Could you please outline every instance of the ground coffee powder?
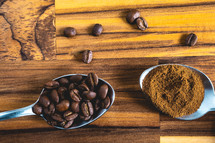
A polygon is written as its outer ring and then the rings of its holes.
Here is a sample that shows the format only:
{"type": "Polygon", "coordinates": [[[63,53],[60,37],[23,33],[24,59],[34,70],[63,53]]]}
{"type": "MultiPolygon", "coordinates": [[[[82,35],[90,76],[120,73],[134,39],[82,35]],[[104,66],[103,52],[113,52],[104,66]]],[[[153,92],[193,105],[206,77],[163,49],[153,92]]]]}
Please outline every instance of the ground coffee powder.
{"type": "Polygon", "coordinates": [[[163,112],[173,117],[180,117],[194,113],[199,108],[204,97],[204,87],[201,79],[199,75],[195,72],[190,69],[183,66],[177,65],[163,65],[154,69],[147,75],[142,84],[143,84],[143,92],[149,96],[154,104],[158,108],[163,112]]]}

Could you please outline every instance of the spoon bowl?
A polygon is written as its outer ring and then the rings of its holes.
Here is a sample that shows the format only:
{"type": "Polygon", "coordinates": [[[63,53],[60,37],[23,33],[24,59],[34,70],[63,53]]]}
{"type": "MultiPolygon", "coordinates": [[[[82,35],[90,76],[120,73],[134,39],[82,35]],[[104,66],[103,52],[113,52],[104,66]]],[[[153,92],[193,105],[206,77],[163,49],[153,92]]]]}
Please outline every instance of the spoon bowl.
{"type": "Polygon", "coordinates": [[[203,116],[208,112],[211,111],[215,111],[215,98],[214,89],[213,85],[211,81],[208,77],[207,75],[206,75],[202,72],[192,67],[186,65],[178,64],[160,64],[162,65],[157,65],[149,68],[144,71],[141,75],[139,81],[139,83],[142,90],[142,84],[144,79],[148,74],[151,71],[156,68],[163,65],[178,65],[183,66],[190,69],[198,74],[201,78],[203,82],[204,88],[204,98],[198,110],[192,114],[180,117],[175,118],[177,119],[184,120],[194,120],[199,118],[203,116]]]}
{"type": "MultiPolygon", "coordinates": [[[[101,117],[104,113],[108,111],[108,110],[112,105],[114,103],[115,97],[115,92],[112,86],[106,81],[100,78],[99,77],[99,82],[107,84],[108,86],[109,91],[108,92],[110,96],[110,100],[111,102],[108,108],[106,109],[101,109],[94,115],[93,115],[91,119],[87,121],[81,121],[76,124],[76,125],[69,128],[65,128],[57,126],[53,126],[56,128],[61,129],[72,129],[79,128],[86,125],[91,123],[101,117]]],[[[36,102],[28,106],[21,108],[13,110],[2,112],[0,114],[0,121],[13,118],[25,116],[32,115],[37,115],[32,111],[32,107],[38,102],[39,98],[38,98],[36,102]]],[[[57,80],[64,77],[68,77],[76,75],[81,75],[86,78],[87,76],[88,75],[80,74],[69,74],[65,75],[58,77],[52,80],[57,80]]],[[[40,116],[46,121],[47,121],[45,117],[41,114],[40,116]]],[[[46,90],[43,88],[40,95],[46,90]]]]}

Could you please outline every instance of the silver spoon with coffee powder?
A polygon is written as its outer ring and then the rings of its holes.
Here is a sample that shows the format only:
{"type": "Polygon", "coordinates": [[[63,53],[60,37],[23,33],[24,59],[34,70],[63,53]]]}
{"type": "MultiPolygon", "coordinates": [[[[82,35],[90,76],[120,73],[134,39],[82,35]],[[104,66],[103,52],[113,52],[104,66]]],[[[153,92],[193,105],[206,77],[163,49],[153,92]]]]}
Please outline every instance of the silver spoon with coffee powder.
{"type": "Polygon", "coordinates": [[[212,83],[210,79],[202,72],[192,67],[186,65],[176,64],[163,64],[161,65],[157,65],[149,68],[144,71],[141,75],[139,79],[139,83],[142,90],[142,86],[143,81],[145,78],[150,72],[151,71],[156,68],[163,65],[178,65],[183,66],[192,70],[196,72],[201,78],[203,82],[204,88],[204,98],[198,110],[192,114],[180,117],[175,118],[177,119],[184,120],[194,120],[199,118],[203,116],[208,112],[211,111],[215,111],[215,99],[214,88],[212,83]]]}
{"type": "MultiPolygon", "coordinates": [[[[107,85],[109,90],[108,92],[110,97],[110,103],[108,107],[109,108],[104,109],[100,109],[96,114],[96,115],[91,118],[92,119],[86,121],[82,121],[75,125],[67,129],[73,129],[81,127],[91,123],[92,122],[96,120],[101,117],[104,113],[108,111],[108,110],[112,105],[115,99],[115,93],[113,87],[106,81],[100,78],[99,77],[98,81],[107,85]]],[[[31,115],[35,115],[37,114],[33,113],[32,108],[39,100],[39,97],[38,100],[33,104],[26,107],[21,108],[13,110],[2,112],[0,114],[0,121],[13,118],[25,116],[31,115]]],[[[67,74],[69,75],[64,75],[56,78],[52,80],[58,80],[65,77],[68,77],[78,75],[76,74],[67,74]]],[[[57,126],[53,126],[56,128],[61,129],[65,129],[65,128],[57,126]]],[[[44,117],[42,113],[40,116],[44,118],[43,119],[47,121],[45,117],[44,117]]],[[[77,74],[79,75],[83,75],[81,76],[86,77],[88,76],[83,74],[77,74]]],[[[44,90],[43,88],[40,95],[44,92],[45,88],[44,90]]]]}

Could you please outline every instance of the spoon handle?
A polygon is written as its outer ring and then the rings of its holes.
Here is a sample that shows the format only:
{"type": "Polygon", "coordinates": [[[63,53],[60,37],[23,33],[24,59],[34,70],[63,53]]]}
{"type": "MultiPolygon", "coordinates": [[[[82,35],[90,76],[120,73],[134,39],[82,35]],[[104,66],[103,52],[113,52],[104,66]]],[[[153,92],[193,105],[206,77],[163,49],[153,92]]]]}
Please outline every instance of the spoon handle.
{"type": "Polygon", "coordinates": [[[0,113],[0,121],[13,118],[24,116],[31,115],[35,115],[35,113],[33,113],[32,108],[34,105],[34,104],[21,108],[17,109],[3,112],[0,113]]]}

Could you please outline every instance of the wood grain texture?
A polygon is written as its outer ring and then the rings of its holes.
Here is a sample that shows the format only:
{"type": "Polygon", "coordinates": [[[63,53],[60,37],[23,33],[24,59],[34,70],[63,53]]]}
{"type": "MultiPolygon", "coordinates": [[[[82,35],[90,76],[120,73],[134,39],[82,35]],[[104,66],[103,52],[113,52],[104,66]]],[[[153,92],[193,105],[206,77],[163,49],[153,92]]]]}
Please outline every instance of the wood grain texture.
{"type": "Polygon", "coordinates": [[[194,1],[176,0],[173,2],[168,0],[160,1],[153,0],[151,1],[123,1],[119,0],[101,1],[95,0],[88,2],[84,0],[80,1],[76,1],[63,0],[65,1],[56,0],[56,12],[57,46],[57,59],[74,59],[76,53],[82,50],[87,49],[94,51],[94,58],[98,59],[103,58],[122,58],[145,57],[173,57],[196,56],[208,56],[215,55],[214,45],[215,31],[215,19],[214,15],[215,3],[214,1],[208,1],[198,0],[194,1]],[[146,31],[139,31],[136,26],[128,24],[125,19],[127,11],[132,8],[137,8],[148,23],[149,27],[146,31]],[[198,37],[198,44],[194,47],[190,47],[184,46],[184,42],[186,35],[191,32],[195,32],[198,37]],[[76,27],[78,35],[73,38],[67,38],[62,35],[62,30],[69,26],[76,27]],[[99,23],[103,25],[104,31],[100,37],[95,37],[91,35],[92,26],[96,23],[99,23]]]}
{"type": "Polygon", "coordinates": [[[25,142],[34,142],[35,138],[40,138],[42,142],[55,142],[59,141],[72,142],[83,142],[86,138],[88,142],[119,142],[123,140],[126,142],[159,142],[159,114],[151,104],[146,97],[144,97],[139,87],[138,80],[140,75],[143,71],[151,66],[158,64],[158,60],[153,58],[135,58],[133,59],[115,59],[95,60],[90,64],[85,64],[78,60],[64,61],[32,61],[8,62],[0,63],[1,70],[0,71],[0,98],[1,96],[0,105],[0,112],[14,109],[29,105],[36,101],[42,88],[44,83],[54,78],[65,74],[78,73],[86,74],[90,72],[96,72],[98,76],[108,81],[112,85],[116,92],[116,99],[110,110],[99,119],[89,125],[77,130],[70,130],[64,131],[55,129],[47,124],[43,119],[36,116],[31,116],[18,118],[2,121],[0,123],[0,136],[1,140],[7,139],[6,143],[14,140],[23,141],[25,137],[25,142]]]}
{"type": "Polygon", "coordinates": [[[215,137],[205,136],[196,137],[190,136],[162,136],[160,142],[163,143],[181,143],[185,142],[194,143],[214,143],[215,139],[215,137]]]}
{"type": "Polygon", "coordinates": [[[4,22],[0,24],[0,31],[2,31],[0,35],[0,40],[1,38],[0,45],[1,49],[0,52],[3,53],[0,57],[0,59],[5,60],[20,60],[21,58],[24,60],[38,60],[55,59],[55,26],[53,25],[54,13],[54,0],[18,0],[20,1],[14,0],[2,0],[0,7],[0,17],[4,22]],[[8,34],[3,32],[8,32],[8,34]],[[11,45],[14,44],[14,46],[11,45]]]}

